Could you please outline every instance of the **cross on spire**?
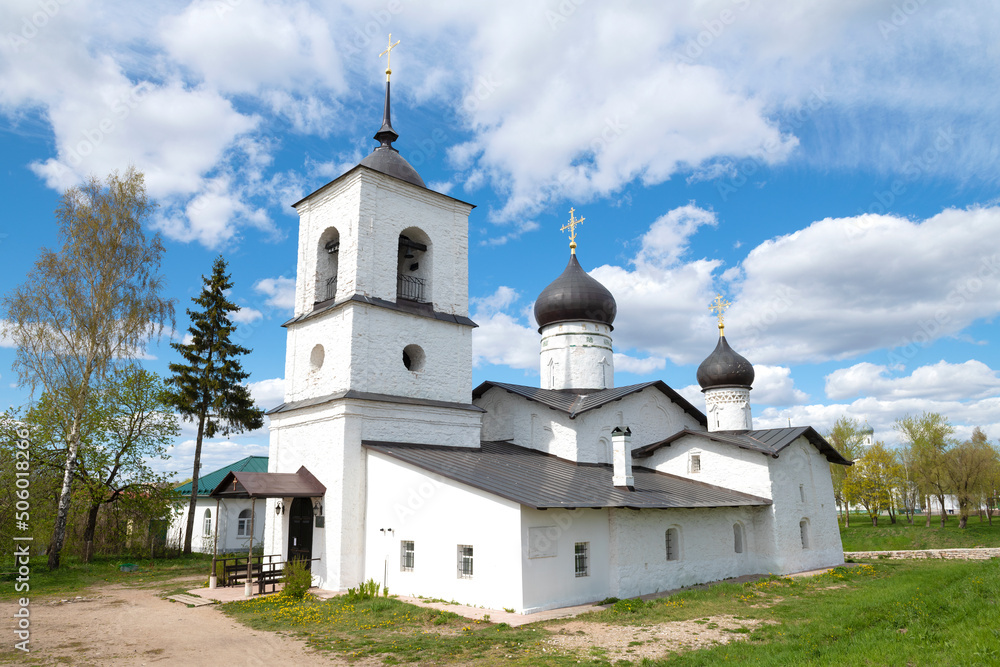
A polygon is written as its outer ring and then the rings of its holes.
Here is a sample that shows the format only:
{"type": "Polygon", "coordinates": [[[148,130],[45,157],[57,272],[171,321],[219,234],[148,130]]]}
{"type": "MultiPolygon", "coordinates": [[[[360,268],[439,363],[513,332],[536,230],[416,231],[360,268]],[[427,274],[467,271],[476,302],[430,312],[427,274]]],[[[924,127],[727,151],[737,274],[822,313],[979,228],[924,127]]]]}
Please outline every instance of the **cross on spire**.
{"type": "Polygon", "coordinates": [[[397,40],[395,44],[392,43],[391,37],[391,33],[389,33],[388,45],[386,50],[379,54],[379,59],[383,55],[387,55],[387,67],[385,72],[387,77],[387,81],[388,83],[391,74],[391,70],[390,66],[391,60],[391,50],[400,44],[400,40],[397,40]]]}
{"type": "Polygon", "coordinates": [[[574,219],[574,208],[570,208],[570,221],[559,230],[563,231],[570,230],[570,244],[571,254],[575,254],[575,250],[577,246],[575,241],[576,235],[575,227],[585,221],[585,218],[574,219]]]}
{"type": "Polygon", "coordinates": [[[724,312],[731,306],[731,302],[724,299],[721,295],[717,295],[714,301],[709,307],[710,311],[716,314],[718,318],[718,327],[720,331],[720,337],[724,335],[724,312]]]}

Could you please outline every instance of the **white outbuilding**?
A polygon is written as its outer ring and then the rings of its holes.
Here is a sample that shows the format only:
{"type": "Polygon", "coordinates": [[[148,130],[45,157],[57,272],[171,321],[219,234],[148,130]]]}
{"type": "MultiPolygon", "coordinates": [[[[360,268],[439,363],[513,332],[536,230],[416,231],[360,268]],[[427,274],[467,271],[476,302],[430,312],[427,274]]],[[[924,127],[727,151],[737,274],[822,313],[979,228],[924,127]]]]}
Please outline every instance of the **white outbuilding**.
{"type": "Polygon", "coordinates": [[[811,427],[753,429],[750,401],[754,368],[721,335],[696,375],[705,395],[707,415],[662,381],[619,387],[614,382],[612,335],[617,308],[613,295],[585,271],[576,255],[575,218],[571,217],[571,251],[566,269],[539,296],[534,310],[540,333],[540,387],[488,382],[472,389],[472,322],[468,310],[468,217],[473,205],[431,190],[394,147],[387,80],[383,125],[375,137],[381,144],[358,165],[293,205],[300,216],[295,311],[287,323],[285,402],[270,411],[269,473],[294,473],[304,466],[326,489],[320,498],[269,498],[264,553],[310,557],[314,584],[337,591],[372,578],[394,591],[525,613],[614,597],[623,598],[751,573],[785,574],[844,563],[829,464],[850,465],[811,427]]]}

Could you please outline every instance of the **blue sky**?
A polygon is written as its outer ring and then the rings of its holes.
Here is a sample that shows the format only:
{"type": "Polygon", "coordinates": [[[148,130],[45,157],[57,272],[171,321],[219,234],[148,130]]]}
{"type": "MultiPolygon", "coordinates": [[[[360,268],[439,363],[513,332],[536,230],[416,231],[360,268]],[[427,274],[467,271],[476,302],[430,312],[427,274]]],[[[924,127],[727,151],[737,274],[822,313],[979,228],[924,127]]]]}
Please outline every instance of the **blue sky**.
{"type": "MultiPolygon", "coordinates": [[[[538,339],[530,309],[536,295],[562,271],[568,242],[560,230],[572,205],[587,220],[579,229],[579,261],[616,295],[616,384],[662,379],[701,406],[694,370],[715,345],[717,333],[708,305],[718,291],[732,301],[726,336],[758,371],[752,397],[756,427],[811,424],[823,432],[842,414],[868,421],[890,443],[894,419],[927,410],[945,413],[964,438],[975,425],[1000,438],[1000,360],[994,323],[1000,307],[999,95],[1000,10],[992,3],[829,1],[584,2],[303,2],[235,0],[129,3],[46,0],[11,0],[0,6],[0,133],[4,166],[1,291],[19,284],[42,247],[56,244],[53,211],[64,188],[135,163],[160,206],[149,228],[164,235],[169,295],[178,300],[178,340],[188,325],[184,312],[219,252],[229,261],[233,279],[253,392],[265,408],[281,403],[285,321],[291,312],[298,221],[289,205],[352,167],[377,145],[371,137],[380,125],[385,63],[377,57],[393,32],[393,125],[401,136],[395,145],[433,189],[478,205],[470,218],[470,311],[480,327],[474,334],[473,386],[487,379],[536,384],[538,339]]],[[[207,444],[206,469],[267,450],[266,430],[207,444]]],[[[0,340],[0,402],[17,406],[30,400],[10,369],[15,351],[0,340]]],[[[187,427],[167,467],[188,475],[194,431],[187,427]]],[[[176,356],[164,340],[149,346],[147,367],[162,374],[176,356]]]]}

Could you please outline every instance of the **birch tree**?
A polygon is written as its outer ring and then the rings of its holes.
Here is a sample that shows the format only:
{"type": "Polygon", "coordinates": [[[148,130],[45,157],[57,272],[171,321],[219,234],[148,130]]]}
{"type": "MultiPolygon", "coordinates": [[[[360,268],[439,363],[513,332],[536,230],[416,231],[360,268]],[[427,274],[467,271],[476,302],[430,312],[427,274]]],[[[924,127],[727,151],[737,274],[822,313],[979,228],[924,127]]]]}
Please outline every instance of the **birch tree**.
{"type": "Polygon", "coordinates": [[[16,346],[14,368],[22,385],[61,397],[57,418],[62,422],[67,444],[56,520],[48,550],[48,568],[59,568],[80,444],[80,428],[93,391],[119,363],[141,354],[148,340],[173,322],[173,302],[160,296],[164,281],[159,271],[164,248],[157,233],[148,238],[142,227],[156,206],[146,195],[143,174],[130,166],[123,174],[114,172],[103,181],[93,176],[81,186],[65,192],[56,211],[59,245],[55,250],[43,249],[24,282],[5,296],[3,332],[16,346]]]}
{"type": "MultiPolygon", "coordinates": [[[[951,491],[951,482],[948,472],[948,453],[954,444],[951,438],[954,429],[945,417],[937,413],[925,413],[918,417],[908,415],[896,421],[894,428],[901,433],[912,449],[915,461],[914,468],[916,482],[924,496],[937,498],[941,513],[940,523],[942,528],[946,525],[945,496],[951,491]]],[[[930,506],[928,501],[926,525],[929,527],[931,519],[930,506]]]]}
{"type": "MultiPolygon", "coordinates": [[[[842,415],[836,422],[826,438],[835,449],[845,458],[849,460],[857,459],[860,455],[861,444],[863,440],[862,428],[857,420],[842,415]]],[[[830,464],[836,502],[844,508],[845,522],[846,527],[850,527],[850,505],[854,500],[853,495],[855,488],[852,482],[852,478],[855,473],[853,466],[830,464]]]]}

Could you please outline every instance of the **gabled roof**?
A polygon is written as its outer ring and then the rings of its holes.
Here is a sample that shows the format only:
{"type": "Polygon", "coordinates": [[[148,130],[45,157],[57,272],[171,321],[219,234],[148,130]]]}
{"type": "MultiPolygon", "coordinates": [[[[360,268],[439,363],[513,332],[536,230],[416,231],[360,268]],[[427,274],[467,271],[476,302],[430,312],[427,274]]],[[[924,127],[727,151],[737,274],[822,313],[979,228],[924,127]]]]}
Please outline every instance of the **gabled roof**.
{"type": "MultiPolygon", "coordinates": [[[[268,456],[250,456],[245,458],[200,477],[198,485],[198,497],[208,497],[212,491],[229,472],[235,471],[258,472],[266,472],[268,465],[268,456]]],[[[175,492],[186,496],[191,494],[192,483],[188,482],[175,488],[175,492]]]]}
{"type": "Polygon", "coordinates": [[[479,398],[491,388],[498,387],[506,391],[543,404],[552,409],[567,413],[571,419],[585,412],[599,408],[607,404],[648,388],[653,387],[665,394],[673,402],[703,425],[707,425],[707,420],[704,414],[692,405],[681,395],[662,381],[655,381],[609,389],[587,391],[583,390],[550,390],[534,387],[497,382],[487,381],[477,387],[473,392],[473,398],[479,398]]]}
{"type": "Polygon", "coordinates": [[[634,458],[643,458],[651,456],[657,450],[685,436],[702,438],[766,454],[776,458],[780,452],[801,436],[805,437],[832,463],[851,466],[853,462],[846,459],[838,452],[817,432],[811,427],[787,427],[781,428],[745,431],[725,431],[707,432],[684,429],[661,441],[635,449],[631,452],[634,458]]]}
{"type": "Polygon", "coordinates": [[[303,466],[295,473],[278,473],[230,471],[211,492],[211,497],[264,498],[302,497],[313,498],[325,495],[326,487],[303,466]]]}
{"type": "Polygon", "coordinates": [[[613,486],[613,466],[606,464],[581,464],[507,442],[482,442],[480,448],[469,448],[363,441],[367,449],[531,508],[539,509],[562,508],[626,508],[639,509],[704,508],[770,505],[771,500],[641,467],[633,467],[634,491],[613,486]]]}

